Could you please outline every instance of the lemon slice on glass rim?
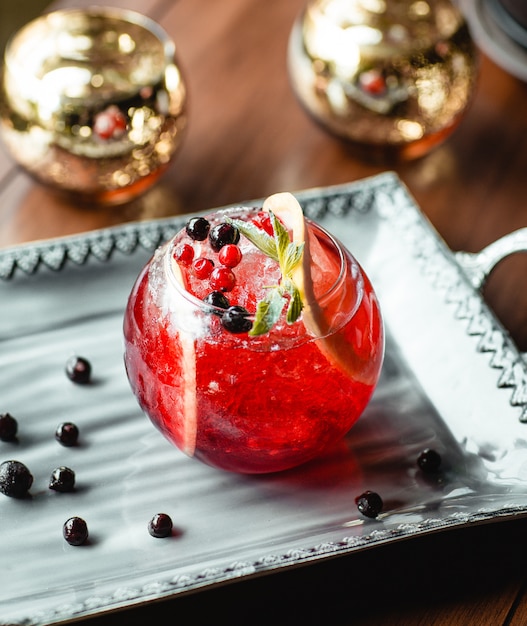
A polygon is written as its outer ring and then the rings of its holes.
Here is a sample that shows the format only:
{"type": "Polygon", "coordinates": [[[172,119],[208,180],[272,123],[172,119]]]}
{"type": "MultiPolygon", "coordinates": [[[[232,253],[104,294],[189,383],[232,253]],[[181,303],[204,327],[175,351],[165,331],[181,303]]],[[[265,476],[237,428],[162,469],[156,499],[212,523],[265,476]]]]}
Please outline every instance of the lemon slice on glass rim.
{"type": "MultiPolygon", "coordinates": [[[[349,376],[357,380],[361,378],[361,371],[364,366],[364,362],[350,347],[337,332],[333,332],[331,328],[331,320],[327,320],[323,311],[315,295],[311,271],[311,263],[310,240],[307,226],[303,211],[297,199],[287,191],[269,196],[265,201],[262,209],[266,212],[271,212],[282,221],[285,227],[291,231],[293,243],[304,245],[304,252],[301,260],[292,271],[292,278],[300,293],[303,304],[302,317],[305,327],[314,336],[316,344],[327,360],[349,376]]],[[[358,300],[357,307],[361,304],[358,300]]]]}

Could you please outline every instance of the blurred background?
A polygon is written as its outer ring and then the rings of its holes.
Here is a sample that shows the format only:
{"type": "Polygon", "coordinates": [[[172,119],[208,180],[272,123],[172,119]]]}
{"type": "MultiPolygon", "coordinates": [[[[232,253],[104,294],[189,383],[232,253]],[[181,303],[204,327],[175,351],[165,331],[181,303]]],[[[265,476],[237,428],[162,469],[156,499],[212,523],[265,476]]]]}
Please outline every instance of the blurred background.
{"type": "Polygon", "coordinates": [[[0,0],[0,52],[3,52],[6,43],[11,34],[23,25],[41,12],[50,4],[50,0],[0,0]]]}

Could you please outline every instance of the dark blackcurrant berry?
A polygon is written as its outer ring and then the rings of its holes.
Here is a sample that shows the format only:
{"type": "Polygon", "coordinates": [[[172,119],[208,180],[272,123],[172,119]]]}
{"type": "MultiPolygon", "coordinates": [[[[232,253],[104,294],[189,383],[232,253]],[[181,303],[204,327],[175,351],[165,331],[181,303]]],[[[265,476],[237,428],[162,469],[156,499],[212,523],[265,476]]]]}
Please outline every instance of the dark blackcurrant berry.
{"type": "Polygon", "coordinates": [[[63,526],[63,536],[67,543],[71,545],[78,546],[84,543],[88,537],[88,528],[85,520],[76,516],[68,519],[63,526]]]}
{"type": "Polygon", "coordinates": [[[7,496],[14,497],[22,497],[26,495],[30,488],[33,482],[33,476],[24,464],[15,460],[10,460],[3,462],[0,466],[0,492],[7,496]]]}
{"type": "Polygon", "coordinates": [[[202,241],[206,239],[209,233],[210,227],[210,223],[205,218],[201,217],[194,217],[189,220],[186,225],[186,231],[189,237],[197,241],[202,241]]]}
{"type": "Polygon", "coordinates": [[[65,422],[58,425],[55,434],[55,438],[63,445],[67,447],[71,447],[76,445],[78,441],[79,434],[79,430],[77,426],[73,423],[69,422],[65,422]]]}
{"type": "Polygon", "coordinates": [[[217,252],[224,246],[230,244],[236,244],[239,242],[240,236],[239,230],[231,224],[226,223],[222,223],[215,226],[210,230],[209,239],[211,247],[217,252]]]}
{"type": "MultiPolygon", "coordinates": [[[[221,309],[225,309],[229,308],[230,304],[228,299],[222,292],[218,291],[213,291],[206,296],[203,300],[206,304],[210,305],[213,307],[221,309]]],[[[209,312],[222,315],[222,312],[215,311],[213,308],[209,312]]]]}
{"type": "Polygon", "coordinates": [[[66,373],[69,379],[74,382],[80,384],[86,384],[90,382],[91,378],[91,365],[89,361],[83,357],[73,356],[66,362],[66,373]]]}
{"type": "Polygon", "coordinates": [[[383,502],[379,494],[372,491],[366,491],[355,499],[355,501],[360,512],[365,516],[371,518],[376,518],[382,510],[383,506],[383,502]]]}
{"type": "Polygon", "coordinates": [[[226,330],[234,334],[248,332],[252,326],[248,311],[243,306],[231,306],[226,310],[221,319],[222,324],[226,330]]]}
{"type": "Polygon", "coordinates": [[[69,492],[73,491],[75,483],[75,472],[68,467],[62,466],[57,468],[52,472],[49,483],[49,489],[60,492],[69,492]]]}
{"type": "Polygon", "coordinates": [[[148,524],[148,531],[151,536],[158,538],[162,538],[170,536],[172,532],[173,524],[170,516],[164,513],[158,513],[152,518],[148,524]]]}
{"type": "Polygon", "coordinates": [[[434,473],[438,471],[440,467],[442,459],[439,453],[432,449],[424,449],[418,457],[417,462],[418,465],[421,470],[426,473],[434,473]]]}
{"type": "Polygon", "coordinates": [[[17,420],[8,413],[0,415],[0,440],[5,441],[14,441],[16,437],[18,426],[17,420]]]}

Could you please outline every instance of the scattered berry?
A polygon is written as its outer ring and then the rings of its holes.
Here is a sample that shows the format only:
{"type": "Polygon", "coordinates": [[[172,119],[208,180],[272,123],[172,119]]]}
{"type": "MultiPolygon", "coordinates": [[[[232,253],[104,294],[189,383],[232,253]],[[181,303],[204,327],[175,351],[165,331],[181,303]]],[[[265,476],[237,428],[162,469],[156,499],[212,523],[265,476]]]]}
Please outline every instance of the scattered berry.
{"type": "Polygon", "coordinates": [[[235,244],[227,244],[221,248],[219,252],[218,259],[222,265],[231,268],[236,267],[240,262],[242,258],[242,253],[239,247],[235,244]]]}
{"type": "Polygon", "coordinates": [[[383,506],[383,502],[380,496],[376,493],[372,491],[366,491],[355,499],[355,501],[360,512],[365,516],[371,518],[376,518],[382,510],[383,506]]]}
{"type": "Polygon", "coordinates": [[[76,546],[82,545],[88,539],[88,528],[85,520],[76,516],[68,519],[63,526],[63,536],[67,543],[76,546]]]}
{"type": "Polygon", "coordinates": [[[0,466],[0,492],[7,496],[14,497],[22,497],[26,495],[30,488],[33,482],[33,476],[24,464],[15,460],[9,460],[3,462],[0,466]]]}
{"type": "Polygon", "coordinates": [[[417,462],[418,465],[421,470],[426,473],[434,473],[438,471],[442,460],[440,455],[435,450],[431,449],[424,449],[418,457],[417,462]]]}
{"type": "Polygon", "coordinates": [[[66,363],[66,374],[71,381],[80,384],[86,384],[90,382],[91,378],[91,363],[85,358],[76,356],[72,356],[66,363]]]}
{"type": "Polygon", "coordinates": [[[164,513],[158,513],[152,518],[148,524],[148,531],[151,536],[158,538],[164,538],[170,536],[172,532],[173,524],[170,516],[164,513]]]}
{"type": "Polygon", "coordinates": [[[194,217],[189,220],[186,225],[186,232],[188,236],[192,239],[196,241],[202,241],[206,239],[209,234],[210,228],[210,224],[206,218],[200,217],[194,217]]]}
{"type": "Polygon", "coordinates": [[[231,224],[226,223],[222,223],[215,226],[210,230],[209,239],[211,247],[217,252],[224,246],[230,244],[238,244],[240,237],[240,233],[238,229],[231,224]]]}
{"type": "Polygon", "coordinates": [[[60,492],[69,492],[73,491],[75,483],[75,472],[68,467],[62,466],[53,470],[49,483],[49,489],[60,492]]]}
{"type": "Polygon", "coordinates": [[[217,267],[211,273],[209,283],[212,289],[222,292],[229,292],[234,288],[236,281],[234,273],[227,267],[217,267]]]}
{"type": "Polygon", "coordinates": [[[194,257],[194,250],[191,245],[187,244],[180,244],[175,250],[173,254],[173,258],[179,263],[181,263],[185,265],[189,265],[192,261],[194,257]]]}
{"type": "MultiPolygon", "coordinates": [[[[224,309],[229,309],[230,303],[227,297],[220,291],[212,291],[202,300],[207,304],[217,308],[224,309]]],[[[211,313],[219,313],[216,311],[212,310],[211,313]]]]}
{"type": "Polygon", "coordinates": [[[244,307],[235,305],[228,308],[223,315],[221,319],[223,327],[230,332],[235,334],[247,332],[251,329],[252,325],[248,312],[244,307]]]}
{"type": "Polygon", "coordinates": [[[0,415],[0,440],[5,441],[14,441],[16,437],[18,426],[17,420],[8,413],[0,415]]]}
{"type": "Polygon", "coordinates": [[[76,445],[78,441],[79,434],[79,430],[77,426],[73,423],[69,422],[65,422],[58,425],[55,434],[55,438],[63,445],[67,447],[71,447],[76,445]]]}
{"type": "Polygon", "coordinates": [[[214,268],[214,263],[211,259],[200,257],[194,261],[193,266],[193,270],[196,276],[200,279],[204,279],[210,277],[211,273],[214,268]]]}

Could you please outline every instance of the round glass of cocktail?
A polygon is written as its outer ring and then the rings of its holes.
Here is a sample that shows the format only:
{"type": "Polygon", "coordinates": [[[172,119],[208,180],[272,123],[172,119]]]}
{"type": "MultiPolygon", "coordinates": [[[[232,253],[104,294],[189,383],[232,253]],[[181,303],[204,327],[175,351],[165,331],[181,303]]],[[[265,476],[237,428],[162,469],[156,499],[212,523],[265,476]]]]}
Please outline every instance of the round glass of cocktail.
{"type": "Polygon", "coordinates": [[[130,295],[124,321],[125,363],[130,383],[140,405],[160,431],[183,452],[217,468],[242,473],[268,473],[295,467],[326,452],[344,436],[364,411],[378,381],[384,353],[384,333],[379,304],[368,277],[353,256],[323,228],[304,217],[300,205],[290,193],[269,196],[261,208],[240,207],[190,219],[180,233],[159,248],[139,276],[130,295]]]}

